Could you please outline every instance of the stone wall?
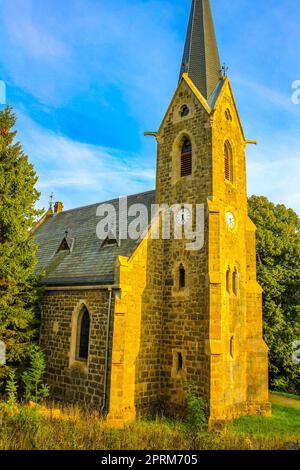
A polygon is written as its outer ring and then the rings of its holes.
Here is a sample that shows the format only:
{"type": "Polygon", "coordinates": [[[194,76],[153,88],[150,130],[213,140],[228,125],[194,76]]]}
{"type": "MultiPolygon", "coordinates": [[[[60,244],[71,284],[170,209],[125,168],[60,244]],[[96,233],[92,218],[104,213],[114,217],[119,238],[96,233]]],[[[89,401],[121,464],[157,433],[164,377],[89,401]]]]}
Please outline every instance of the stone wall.
{"type": "MultiPolygon", "coordinates": [[[[104,404],[104,387],[105,353],[109,295],[108,290],[94,290],[84,289],[72,290],[67,288],[63,290],[47,290],[43,299],[42,308],[41,345],[45,353],[47,368],[47,380],[53,397],[63,401],[84,403],[97,407],[100,411],[104,404]],[[90,337],[89,358],[87,364],[71,361],[70,354],[72,342],[72,320],[77,311],[85,304],[90,314],[90,337]]],[[[114,307],[112,304],[112,312],[114,307]]]]}
{"type": "Polygon", "coordinates": [[[270,414],[270,406],[268,402],[268,352],[262,336],[262,290],[256,280],[256,257],[255,228],[248,217],[245,150],[246,143],[229,81],[226,78],[211,119],[212,130],[213,182],[212,201],[210,202],[209,231],[210,241],[209,245],[210,285],[211,298],[210,307],[210,339],[214,340],[215,352],[212,351],[211,372],[211,422],[232,418],[240,414],[263,413],[270,414]],[[233,181],[227,181],[225,177],[224,152],[224,142],[229,140],[233,153],[233,181]],[[229,211],[235,216],[235,225],[231,229],[226,222],[226,215],[229,211]],[[235,269],[237,273],[238,289],[234,293],[232,277],[235,269]],[[228,292],[226,284],[226,273],[229,268],[231,284],[228,292]]]}
{"type": "MultiPolygon", "coordinates": [[[[131,256],[118,258],[116,268],[116,281],[119,285],[121,294],[115,305],[112,363],[110,407],[109,419],[110,423],[118,424],[125,420],[134,420],[140,413],[140,407],[146,404],[148,411],[154,395],[156,401],[159,391],[152,386],[156,381],[152,379],[158,374],[158,364],[153,362],[157,349],[149,317],[145,314],[146,310],[144,294],[148,281],[147,265],[149,260],[148,253],[149,243],[145,238],[131,256]],[[142,361],[147,357],[146,364],[142,361]]],[[[152,324],[154,328],[159,328],[154,314],[152,318],[152,324]]]]}
{"type": "Polygon", "coordinates": [[[208,402],[210,385],[209,370],[209,358],[205,353],[205,342],[208,337],[209,319],[208,260],[207,199],[212,191],[212,157],[210,117],[207,111],[207,104],[200,102],[191,89],[192,84],[182,81],[169,108],[158,134],[157,183],[157,204],[192,204],[195,212],[196,204],[205,204],[205,244],[201,250],[191,251],[186,249],[187,240],[164,240],[162,259],[163,268],[162,273],[163,296],[162,309],[160,363],[160,398],[165,412],[173,414],[181,414],[184,410],[186,384],[193,384],[204,399],[208,402]],[[184,135],[191,140],[193,152],[193,170],[192,175],[180,178],[178,172],[180,164],[180,149],[184,135]],[[186,287],[178,292],[176,279],[178,268],[181,263],[186,270],[186,287]],[[189,107],[189,114],[185,117],[181,117],[180,110],[184,104],[189,107]],[[179,354],[183,361],[182,369],[178,370],[177,362],[179,354]]]}
{"type": "Polygon", "coordinates": [[[163,283],[164,269],[163,242],[160,240],[154,240],[148,239],[147,244],[146,275],[146,283],[141,298],[141,317],[140,344],[136,362],[136,384],[135,399],[138,416],[144,416],[158,412],[161,408],[161,359],[162,337],[163,329],[162,325],[163,309],[163,283]]]}

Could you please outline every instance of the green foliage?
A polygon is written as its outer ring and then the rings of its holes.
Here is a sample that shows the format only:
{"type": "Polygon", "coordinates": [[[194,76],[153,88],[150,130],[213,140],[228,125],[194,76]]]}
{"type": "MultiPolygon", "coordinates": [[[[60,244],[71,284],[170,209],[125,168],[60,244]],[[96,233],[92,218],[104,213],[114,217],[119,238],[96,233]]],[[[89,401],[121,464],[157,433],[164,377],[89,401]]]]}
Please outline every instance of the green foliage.
{"type": "Polygon", "coordinates": [[[6,344],[7,359],[6,366],[0,367],[0,384],[1,388],[12,367],[21,369],[27,361],[30,344],[36,335],[36,307],[40,292],[38,288],[38,280],[34,275],[36,264],[36,247],[28,233],[40,212],[34,208],[40,194],[35,189],[37,178],[33,167],[24,153],[20,143],[15,141],[16,133],[13,129],[16,123],[16,117],[12,112],[11,108],[7,107],[4,111],[0,111],[0,340],[6,344]]]}
{"type": "Polygon", "coordinates": [[[228,428],[233,432],[240,434],[248,433],[252,437],[266,436],[289,434],[295,438],[299,439],[300,435],[299,431],[300,427],[300,411],[296,409],[276,405],[272,405],[272,417],[267,418],[259,416],[246,416],[239,418],[228,424],[228,428]]]}
{"type": "Polygon", "coordinates": [[[14,369],[10,369],[8,377],[6,384],[6,390],[5,388],[7,399],[7,403],[9,406],[18,404],[17,403],[18,397],[17,395],[18,389],[18,384],[16,378],[15,371],[14,369]]]}
{"type": "Polygon", "coordinates": [[[43,384],[43,379],[45,372],[45,360],[43,354],[37,346],[33,346],[31,349],[30,360],[30,367],[23,373],[22,377],[25,387],[25,399],[27,402],[31,401],[35,403],[39,403],[45,399],[49,396],[49,390],[47,386],[43,384]]]}
{"type": "Polygon", "coordinates": [[[197,395],[196,388],[192,385],[188,384],[186,388],[186,399],[187,413],[185,423],[187,429],[189,433],[193,433],[195,435],[200,431],[207,425],[206,410],[206,405],[203,399],[197,395]]]}
{"type": "Polygon", "coordinates": [[[15,416],[11,418],[14,424],[15,424],[21,428],[21,427],[29,429],[33,429],[36,430],[36,428],[40,425],[42,417],[41,416],[39,412],[38,408],[33,408],[21,407],[19,412],[15,416]]]}
{"type": "Polygon", "coordinates": [[[282,205],[275,205],[264,197],[252,196],[249,200],[249,215],[257,227],[257,267],[258,281],[264,290],[263,297],[264,335],[266,341],[270,349],[270,382],[272,388],[285,391],[300,392],[300,367],[292,363],[292,342],[300,338],[300,220],[296,213],[282,205]]]}
{"type": "Polygon", "coordinates": [[[294,399],[298,401],[300,401],[300,395],[293,394],[284,392],[275,391],[271,393],[276,396],[280,396],[282,397],[294,399]]]}
{"type": "Polygon", "coordinates": [[[20,440],[20,436],[23,441],[28,442],[28,447],[32,450],[37,448],[36,438],[41,427],[42,423],[42,418],[37,408],[32,408],[20,407],[17,413],[12,416],[9,416],[8,423],[16,436],[18,436],[18,440],[20,440]]]}

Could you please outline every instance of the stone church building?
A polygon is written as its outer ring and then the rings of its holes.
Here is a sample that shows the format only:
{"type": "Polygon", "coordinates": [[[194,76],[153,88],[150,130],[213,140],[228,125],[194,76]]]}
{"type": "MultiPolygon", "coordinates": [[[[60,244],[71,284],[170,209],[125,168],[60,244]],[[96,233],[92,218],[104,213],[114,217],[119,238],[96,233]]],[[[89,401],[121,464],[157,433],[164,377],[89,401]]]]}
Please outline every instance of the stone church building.
{"type": "MultiPolygon", "coordinates": [[[[204,205],[204,243],[200,250],[187,250],[185,239],[146,236],[135,240],[109,236],[101,241],[97,235],[98,204],[65,211],[61,202],[51,207],[33,230],[38,247],[38,271],[44,273],[45,292],[42,304],[41,343],[47,361],[47,379],[54,397],[65,401],[86,403],[100,410],[113,423],[119,423],[155,412],[180,413],[184,410],[186,384],[192,384],[208,405],[210,424],[247,414],[271,414],[268,396],[268,350],[262,336],[262,290],[256,281],[256,230],[247,213],[247,201],[245,147],[255,142],[245,138],[229,79],[221,67],[209,0],[193,0],[178,86],[158,131],[152,134],[157,140],[156,190],[128,197],[127,205],[141,204],[150,209],[153,204],[175,204],[204,205]]],[[[127,209],[118,199],[107,203],[113,206],[120,222],[130,220],[127,209]]],[[[186,224],[187,210],[182,210],[172,223],[182,225],[186,224]]],[[[143,229],[149,235],[153,219],[146,222],[143,229]]]]}

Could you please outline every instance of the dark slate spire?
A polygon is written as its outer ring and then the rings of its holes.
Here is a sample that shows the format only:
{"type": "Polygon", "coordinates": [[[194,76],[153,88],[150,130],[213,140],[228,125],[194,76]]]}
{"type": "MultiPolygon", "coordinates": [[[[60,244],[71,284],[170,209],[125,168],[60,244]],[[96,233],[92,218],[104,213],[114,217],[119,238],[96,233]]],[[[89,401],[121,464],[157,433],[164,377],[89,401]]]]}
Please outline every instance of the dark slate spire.
{"type": "Polygon", "coordinates": [[[180,79],[185,71],[207,100],[217,85],[221,77],[220,69],[221,69],[219,56],[213,21],[211,9],[209,0],[193,0],[187,33],[185,46],[180,74],[180,79]]]}

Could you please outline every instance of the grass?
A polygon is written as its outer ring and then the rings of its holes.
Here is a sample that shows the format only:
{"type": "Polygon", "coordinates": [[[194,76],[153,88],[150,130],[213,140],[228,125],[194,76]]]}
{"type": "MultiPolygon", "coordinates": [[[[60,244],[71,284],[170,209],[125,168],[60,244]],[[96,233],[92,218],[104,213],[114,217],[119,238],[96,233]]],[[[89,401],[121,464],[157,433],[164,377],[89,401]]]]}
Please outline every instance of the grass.
{"type": "Polygon", "coordinates": [[[272,391],[272,393],[276,395],[285,397],[294,399],[300,401],[300,395],[293,394],[285,392],[277,391],[272,391]]]}
{"type": "Polygon", "coordinates": [[[0,409],[0,450],[30,450],[34,449],[43,450],[192,450],[267,449],[282,449],[288,444],[300,442],[300,411],[278,406],[273,406],[273,418],[255,417],[246,417],[240,418],[227,425],[223,430],[216,432],[203,431],[198,433],[190,432],[181,421],[172,421],[160,418],[150,421],[140,421],[127,425],[122,429],[112,429],[94,412],[84,411],[76,407],[69,406],[62,408],[60,413],[55,412],[42,415],[36,410],[22,407],[17,414],[5,408],[0,409]]]}
{"type": "Polygon", "coordinates": [[[300,441],[300,411],[295,409],[283,407],[276,405],[272,405],[273,413],[271,418],[259,417],[243,417],[236,420],[227,426],[227,431],[232,435],[239,437],[243,437],[247,436],[255,446],[257,446],[264,442],[267,448],[272,445],[276,448],[280,448],[283,444],[300,441]]]}

